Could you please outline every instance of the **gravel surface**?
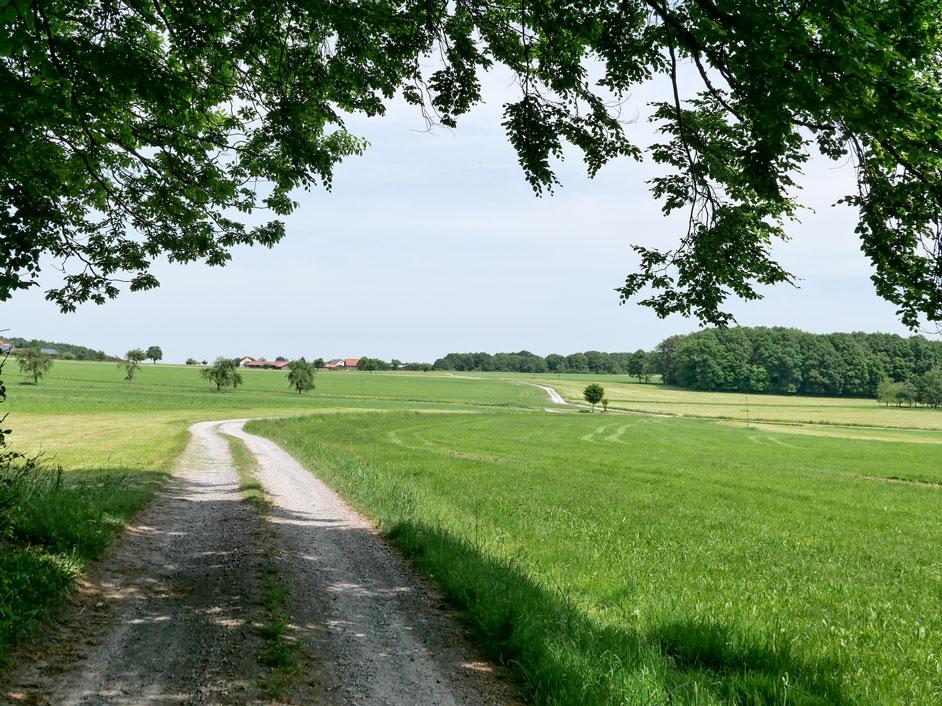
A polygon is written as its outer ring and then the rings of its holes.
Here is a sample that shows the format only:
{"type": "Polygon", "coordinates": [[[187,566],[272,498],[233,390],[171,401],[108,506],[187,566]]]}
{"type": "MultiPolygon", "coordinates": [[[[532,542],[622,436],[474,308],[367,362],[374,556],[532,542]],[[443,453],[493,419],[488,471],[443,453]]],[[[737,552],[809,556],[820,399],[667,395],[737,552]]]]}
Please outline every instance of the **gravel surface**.
{"type": "Polygon", "coordinates": [[[256,657],[263,646],[257,628],[263,612],[259,576],[263,546],[274,536],[278,548],[276,562],[289,590],[293,635],[301,644],[303,674],[289,693],[291,703],[409,706],[519,704],[506,676],[481,658],[436,592],[389,547],[366,520],[274,443],[241,431],[243,421],[199,423],[191,427],[193,438],[167,486],[88,574],[51,631],[18,654],[19,669],[0,675],[0,699],[7,703],[71,705],[114,704],[262,704],[256,685],[262,673],[256,657]],[[259,461],[259,476],[273,502],[268,525],[253,506],[240,500],[237,477],[221,430],[244,439],[259,461]]]}
{"type": "Polygon", "coordinates": [[[460,706],[519,703],[507,680],[470,645],[465,632],[444,607],[442,599],[379,535],[374,527],[285,451],[269,440],[246,433],[238,421],[221,424],[221,431],[242,438],[259,461],[259,477],[274,505],[271,515],[283,553],[280,567],[291,588],[291,612],[303,640],[321,659],[322,703],[397,706],[460,706]]]}
{"type": "Polygon", "coordinates": [[[553,403],[561,405],[567,405],[569,404],[554,388],[534,383],[524,383],[544,390],[547,394],[553,403]]]}
{"type": "Polygon", "coordinates": [[[20,672],[7,676],[0,694],[12,703],[71,705],[112,704],[219,704],[252,703],[255,698],[254,682],[259,671],[255,657],[262,646],[250,622],[260,613],[261,595],[258,581],[260,517],[254,507],[240,499],[237,473],[232,468],[226,442],[216,434],[212,422],[192,426],[192,439],[167,486],[81,582],[57,627],[17,661],[27,663],[20,672]]]}

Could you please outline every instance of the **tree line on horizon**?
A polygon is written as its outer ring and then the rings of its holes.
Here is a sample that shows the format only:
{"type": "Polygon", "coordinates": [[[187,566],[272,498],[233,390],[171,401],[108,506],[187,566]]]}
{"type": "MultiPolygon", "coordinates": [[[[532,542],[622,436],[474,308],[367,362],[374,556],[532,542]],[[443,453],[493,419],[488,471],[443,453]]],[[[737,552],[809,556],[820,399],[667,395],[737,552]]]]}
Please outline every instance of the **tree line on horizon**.
{"type": "MultiPolygon", "coordinates": [[[[906,383],[908,387],[925,389],[930,380],[942,375],[942,342],[928,340],[922,336],[904,337],[895,334],[875,333],[843,333],[815,334],[789,328],[739,327],[727,329],[709,329],[685,336],[673,336],[661,342],[655,349],[657,365],[665,383],[693,390],[845,397],[876,397],[882,383],[906,383]]],[[[909,401],[936,405],[932,395],[925,399],[915,398],[909,401]]]]}
{"type": "Polygon", "coordinates": [[[906,337],[882,333],[844,333],[816,334],[785,327],[737,327],[724,329],[713,328],[667,338],[650,351],[639,350],[632,353],[589,351],[567,355],[551,354],[544,357],[524,350],[516,353],[450,353],[434,362],[433,370],[497,372],[627,374],[644,380],[658,374],[663,383],[693,390],[818,396],[877,397],[882,382],[896,384],[900,394],[893,400],[897,403],[923,403],[935,406],[935,380],[942,375],[942,343],[919,336],[906,337]]]}
{"type": "Polygon", "coordinates": [[[639,350],[633,353],[589,351],[573,353],[568,355],[550,354],[544,357],[525,350],[514,353],[450,353],[436,360],[431,367],[435,370],[452,371],[547,373],[629,374],[644,379],[656,372],[656,353],[639,350]]]}
{"type": "Polygon", "coordinates": [[[48,341],[37,339],[27,339],[19,337],[9,337],[5,339],[17,349],[28,349],[32,348],[43,349],[54,349],[58,351],[58,358],[64,360],[97,361],[117,360],[116,356],[110,355],[101,350],[96,350],[83,346],[65,343],[48,341]]]}

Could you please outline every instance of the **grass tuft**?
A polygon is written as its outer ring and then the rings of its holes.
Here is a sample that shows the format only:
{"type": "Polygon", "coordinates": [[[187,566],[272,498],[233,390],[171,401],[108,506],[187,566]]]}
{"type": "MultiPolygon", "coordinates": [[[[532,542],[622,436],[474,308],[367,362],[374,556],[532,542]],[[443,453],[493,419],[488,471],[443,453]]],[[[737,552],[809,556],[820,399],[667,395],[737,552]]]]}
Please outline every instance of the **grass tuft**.
{"type": "Polygon", "coordinates": [[[146,503],[166,477],[161,473],[128,473],[121,469],[102,470],[75,475],[65,474],[58,469],[40,467],[23,476],[10,469],[0,472],[0,481],[13,498],[3,515],[4,526],[0,529],[0,663],[5,661],[12,646],[27,636],[73,586],[75,579],[93,559],[100,555],[131,519],[146,503]]]}
{"type": "MultiPolygon", "coordinates": [[[[301,675],[300,646],[293,638],[288,609],[289,592],[275,560],[277,549],[274,534],[266,524],[262,562],[257,573],[263,589],[264,618],[258,630],[265,643],[258,656],[258,662],[268,670],[261,680],[259,686],[266,699],[280,700],[301,675]]],[[[256,507],[263,518],[268,514],[271,506],[264,489],[257,477],[257,461],[242,439],[225,434],[233,462],[240,479],[240,490],[244,500],[256,507]]]]}

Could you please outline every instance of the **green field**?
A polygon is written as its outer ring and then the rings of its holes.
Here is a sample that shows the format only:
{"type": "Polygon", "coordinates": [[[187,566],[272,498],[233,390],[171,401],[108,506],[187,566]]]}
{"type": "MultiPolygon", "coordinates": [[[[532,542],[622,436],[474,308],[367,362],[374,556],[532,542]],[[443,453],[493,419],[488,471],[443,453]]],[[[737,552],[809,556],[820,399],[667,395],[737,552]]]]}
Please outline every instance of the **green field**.
{"type": "Polygon", "coordinates": [[[290,388],[284,372],[261,370],[243,370],[244,384],[238,390],[219,392],[199,376],[199,368],[167,365],[143,366],[131,386],[123,381],[123,374],[114,363],[58,361],[41,385],[28,384],[6,370],[9,396],[7,407],[16,433],[10,438],[15,448],[42,451],[69,470],[115,467],[136,470],[167,470],[186,444],[188,425],[201,420],[369,410],[377,411],[401,409],[447,410],[459,405],[474,410],[491,408],[536,407],[545,404],[545,394],[536,388],[507,382],[488,382],[414,373],[396,374],[335,372],[318,374],[315,394],[299,395],[290,388]]]}
{"type": "Polygon", "coordinates": [[[6,527],[0,522],[0,663],[13,643],[23,638],[73,584],[75,577],[103,550],[163,482],[190,437],[186,428],[195,421],[210,419],[421,409],[428,412],[536,407],[545,403],[545,394],[536,388],[508,383],[486,384],[474,381],[404,374],[388,375],[338,372],[318,375],[316,394],[299,395],[289,387],[285,373],[246,370],[244,385],[237,390],[218,393],[191,367],[166,365],[144,366],[131,386],[122,381],[123,374],[114,363],[58,361],[40,385],[26,384],[11,365],[4,370],[8,393],[6,425],[14,430],[8,440],[13,448],[30,454],[41,453],[50,471],[36,475],[20,488],[21,499],[11,514],[6,527]]]}
{"type": "Polygon", "coordinates": [[[833,426],[936,431],[942,431],[942,415],[936,410],[923,407],[884,407],[871,399],[814,397],[691,391],[652,383],[640,384],[634,379],[624,375],[601,376],[593,375],[548,374],[544,375],[497,373],[459,373],[463,376],[499,381],[528,381],[554,387],[568,400],[582,403],[582,390],[590,381],[603,384],[613,409],[666,415],[745,421],[760,421],[784,424],[815,424],[833,426]]]}
{"type": "MultiPolygon", "coordinates": [[[[319,374],[316,394],[302,397],[291,391],[282,372],[248,371],[243,389],[215,394],[192,367],[148,366],[129,388],[113,364],[59,363],[39,386],[9,384],[12,438],[21,449],[44,449],[66,468],[66,507],[98,517],[99,539],[68,555],[69,536],[43,540],[65,524],[46,517],[29,555],[61,582],[45,597],[37,615],[145,500],[186,443],[186,425],[201,419],[288,417],[251,422],[249,429],[276,440],[378,522],[395,544],[435,581],[474,627],[484,647],[514,670],[533,702],[549,704],[942,704],[942,449],[942,411],[884,409],[872,401],[749,396],[750,422],[737,415],[744,396],[682,392],[612,377],[345,373],[319,374]],[[616,413],[590,415],[548,403],[545,394],[525,381],[551,385],[575,402],[587,381],[601,382],[616,407],[685,417],[616,413]]],[[[40,574],[24,568],[12,590],[0,591],[0,649],[26,628],[10,616],[29,602],[22,581],[35,588],[40,574]]]]}
{"type": "Polygon", "coordinates": [[[500,414],[471,417],[399,413],[253,422],[248,428],[276,440],[378,521],[398,545],[439,583],[477,628],[495,656],[510,663],[539,702],[561,704],[671,703],[711,704],[938,704],[942,698],[942,489],[884,481],[891,476],[942,483],[939,451],[935,446],[763,434],[704,421],[635,416],[500,414]]]}

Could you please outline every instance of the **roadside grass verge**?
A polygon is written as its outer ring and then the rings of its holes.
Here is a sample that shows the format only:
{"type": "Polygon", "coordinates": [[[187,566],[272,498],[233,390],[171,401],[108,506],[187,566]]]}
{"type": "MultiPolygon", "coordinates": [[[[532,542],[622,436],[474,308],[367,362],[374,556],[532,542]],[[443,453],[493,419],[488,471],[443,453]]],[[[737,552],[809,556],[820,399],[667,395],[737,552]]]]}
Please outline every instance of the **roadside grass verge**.
{"type": "Polygon", "coordinates": [[[242,498],[256,507],[265,526],[262,551],[263,557],[258,576],[263,590],[264,621],[259,627],[259,633],[264,641],[264,646],[257,656],[259,663],[268,670],[259,685],[266,699],[282,700],[290,688],[301,676],[300,647],[293,635],[287,606],[289,597],[287,587],[276,562],[277,549],[274,534],[267,524],[267,515],[270,509],[270,503],[265,492],[256,475],[257,461],[241,438],[225,434],[234,465],[239,475],[242,498]]]}
{"type": "Polygon", "coordinates": [[[930,445],[777,435],[699,420],[593,415],[483,414],[472,416],[401,414],[255,420],[246,427],[279,443],[380,525],[391,541],[431,579],[476,630],[481,646],[514,671],[534,703],[564,706],[607,704],[685,704],[691,706],[866,706],[897,704],[932,706],[942,702],[942,617],[936,604],[942,585],[938,537],[942,536],[942,489],[864,480],[854,474],[939,479],[938,452],[930,445]]]}
{"type": "Polygon", "coordinates": [[[142,509],[166,478],[165,472],[130,472],[121,468],[89,471],[76,476],[51,467],[42,467],[24,477],[14,478],[10,470],[0,472],[0,483],[8,486],[15,499],[0,520],[0,663],[5,662],[12,647],[27,636],[73,586],[75,579],[87,566],[89,561],[98,557],[138,511],[142,509]]]}

